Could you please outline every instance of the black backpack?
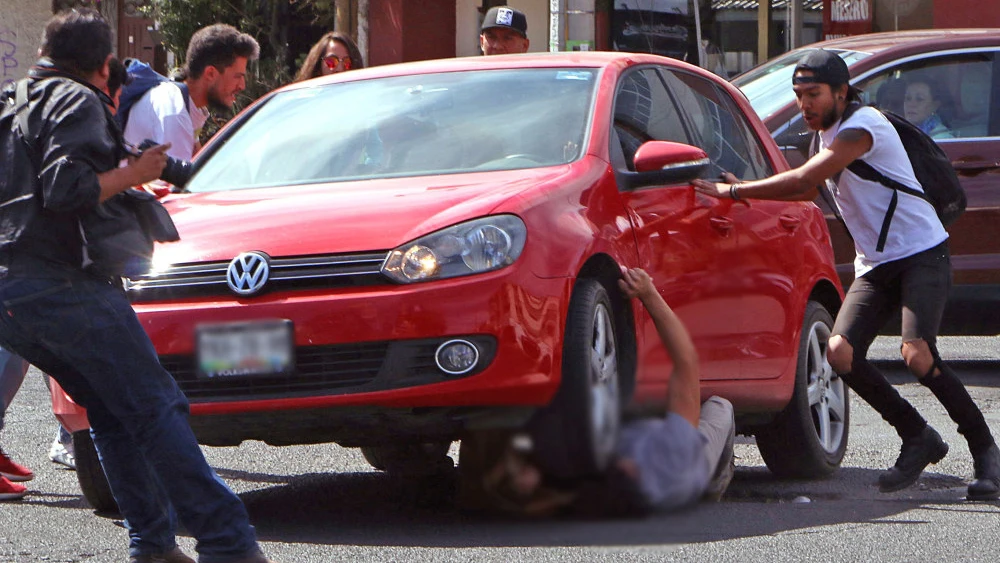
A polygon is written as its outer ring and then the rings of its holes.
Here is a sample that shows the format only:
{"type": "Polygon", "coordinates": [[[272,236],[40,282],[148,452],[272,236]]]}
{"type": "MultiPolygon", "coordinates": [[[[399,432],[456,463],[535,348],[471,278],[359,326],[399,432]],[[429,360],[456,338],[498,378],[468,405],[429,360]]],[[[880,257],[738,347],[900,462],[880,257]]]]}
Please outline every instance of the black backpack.
{"type": "MultiPolygon", "coordinates": [[[[887,119],[899,135],[916,177],[924,191],[920,192],[887,177],[859,158],[846,168],[861,178],[878,183],[894,191],[880,234],[877,249],[883,250],[889,227],[898,199],[899,192],[923,199],[932,204],[943,225],[947,227],[954,223],[965,210],[967,203],[965,191],[949,158],[931,137],[902,117],[886,110],[879,110],[887,119]]],[[[845,122],[862,104],[852,103],[846,109],[840,121],[845,122]]],[[[830,204],[836,215],[842,220],[835,205],[830,204]]],[[[813,143],[814,151],[818,144],[818,133],[813,143]]]]}

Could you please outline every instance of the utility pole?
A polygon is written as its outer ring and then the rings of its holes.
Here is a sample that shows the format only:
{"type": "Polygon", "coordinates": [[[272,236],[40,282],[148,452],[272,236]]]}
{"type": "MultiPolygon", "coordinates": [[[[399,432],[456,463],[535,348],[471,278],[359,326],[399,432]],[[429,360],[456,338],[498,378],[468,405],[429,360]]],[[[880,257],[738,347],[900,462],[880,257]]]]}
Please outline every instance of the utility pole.
{"type": "Polygon", "coordinates": [[[804,0],[790,0],[788,9],[790,13],[789,36],[789,41],[788,50],[794,49],[803,45],[802,35],[803,27],[803,8],[804,0]]]}
{"type": "Polygon", "coordinates": [[[771,0],[759,0],[758,13],[758,59],[755,63],[760,64],[766,61],[769,57],[769,35],[771,15],[771,0]]]}

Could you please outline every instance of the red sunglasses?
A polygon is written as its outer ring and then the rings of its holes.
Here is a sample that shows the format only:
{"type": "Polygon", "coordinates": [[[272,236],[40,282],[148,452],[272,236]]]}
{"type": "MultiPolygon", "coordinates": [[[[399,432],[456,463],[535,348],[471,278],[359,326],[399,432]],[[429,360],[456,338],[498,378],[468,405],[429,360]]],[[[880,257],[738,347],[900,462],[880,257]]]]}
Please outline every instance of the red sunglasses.
{"type": "Polygon", "coordinates": [[[328,55],[323,58],[323,61],[330,70],[336,69],[342,62],[344,66],[344,70],[351,70],[351,57],[345,57],[341,58],[336,55],[328,55]]]}

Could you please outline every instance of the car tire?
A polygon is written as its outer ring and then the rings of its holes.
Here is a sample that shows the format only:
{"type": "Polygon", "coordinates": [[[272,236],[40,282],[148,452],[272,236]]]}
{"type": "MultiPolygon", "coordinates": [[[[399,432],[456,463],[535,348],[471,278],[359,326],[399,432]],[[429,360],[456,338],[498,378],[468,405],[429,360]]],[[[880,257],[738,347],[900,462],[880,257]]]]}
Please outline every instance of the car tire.
{"type": "Polygon", "coordinates": [[[621,421],[621,357],[619,353],[619,329],[612,303],[606,288],[595,279],[580,279],[574,288],[568,309],[563,348],[561,385],[551,403],[537,414],[528,429],[534,440],[534,457],[545,473],[557,478],[571,479],[597,474],[605,469],[613,454],[621,421]]]}
{"type": "Polygon", "coordinates": [[[361,452],[364,458],[374,469],[402,477],[431,475],[445,471],[454,467],[454,461],[447,455],[452,442],[431,442],[426,443],[373,446],[361,447],[361,452]]]}
{"type": "Polygon", "coordinates": [[[833,324],[830,313],[818,302],[809,301],[806,308],[800,341],[794,391],[790,402],[771,424],[756,433],[757,445],[768,468],[777,476],[793,478],[818,478],[830,475],[839,467],[847,448],[849,428],[849,392],[845,383],[833,370],[826,359],[827,347],[833,324]]]}
{"type": "Polygon", "coordinates": [[[76,464],[76,473],[80,487],[86,500],[97,512],[106,513],[119,513],[119,508],[113,496],[89,431],[89,429],[72,433],[72,437],[76,464]]]}

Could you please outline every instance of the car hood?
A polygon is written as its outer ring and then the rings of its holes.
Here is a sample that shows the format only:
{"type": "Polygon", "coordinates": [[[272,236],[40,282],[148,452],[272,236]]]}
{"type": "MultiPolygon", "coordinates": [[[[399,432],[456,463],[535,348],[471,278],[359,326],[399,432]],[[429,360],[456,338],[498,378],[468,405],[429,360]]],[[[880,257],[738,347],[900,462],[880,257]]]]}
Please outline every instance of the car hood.
{"type": "Polygon", "coordinates": [[[436,230],[470,219],[502,211],[498,206],[514,197],[541,190],[571,174],[572,164],[538,169],[423,177],[413,177],[279,187],[169,196],[164,201],[181,235],[181,241],[157,245],[155,260],[162,264],[171,264],[229,260],[240,253],[253,250],[262,251],[274,257],[363,252],[388,250],[436,230]]]}

